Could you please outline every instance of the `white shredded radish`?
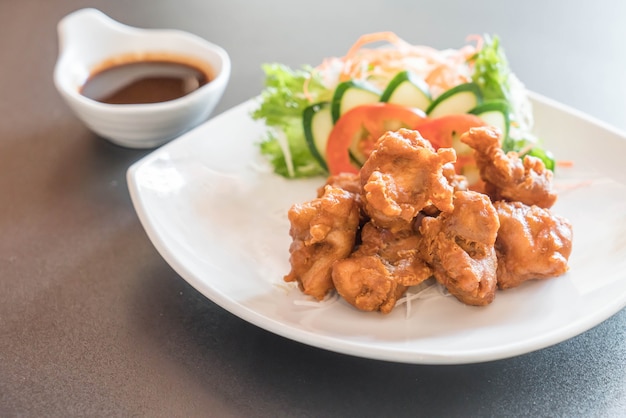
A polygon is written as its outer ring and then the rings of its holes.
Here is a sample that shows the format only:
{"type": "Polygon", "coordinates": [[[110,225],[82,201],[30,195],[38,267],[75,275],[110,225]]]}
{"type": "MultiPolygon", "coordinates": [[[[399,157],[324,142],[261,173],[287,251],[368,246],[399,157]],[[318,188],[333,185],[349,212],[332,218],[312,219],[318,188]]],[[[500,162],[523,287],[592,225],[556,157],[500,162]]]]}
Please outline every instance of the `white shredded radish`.
{"type": "Polygon", "coordinates": [[[421,299],[429,299],[435,297],[448,296],[449,292],[433,278],[431,278],[409,289],[402,298],[398,299],[395,305],[397,307],[403,304],[406,306],[406,312],[405,316],[408,320],[410,316],[412,304],[413,301],[421,299]]]}
{"type": "Polygon", "coordinates": [[[292,291],[294,287],[286,283],[282,282],[280,283],[273,283],[273,286],[287,294],[291,292],[292,291]]]}
{"type": "Polygon", "coordinates": [[[332,292],[328,294],[323,300],[319,301],[311,297],[307,297],[306,299],[297,299],[293,301],[294,305],[301,306],[318,308],[325,307],[338,301],[339,300],[339,296],[336,292],[332,292]]]}
{"type": "Polygon", "coordinates": [[[293,160],[289,146],[288,140],[285,134],[282,130],[278,129],[274,129],[274,133],[277,139],[277,141],[280,146],[284,156],[289,177],[295,177],[295,171],[294,167],[293,160]]]}

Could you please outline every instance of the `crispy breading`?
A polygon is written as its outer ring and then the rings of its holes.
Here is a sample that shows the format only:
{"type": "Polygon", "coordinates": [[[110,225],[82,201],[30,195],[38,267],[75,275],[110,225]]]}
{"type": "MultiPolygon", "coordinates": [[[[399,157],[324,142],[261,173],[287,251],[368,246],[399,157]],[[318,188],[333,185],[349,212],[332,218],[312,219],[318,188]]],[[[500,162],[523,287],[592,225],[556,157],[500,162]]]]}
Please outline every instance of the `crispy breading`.
{"type": "Polygon", "coordinates": [[[527,155],[522,158],[515,152],[505,153],[500,146],[501,134],[497,128],[489,127],[472,128],[460,137],[460,141],[474,149],[474,155],[480,174],[481,179],[485,182],[484,191],[495,201],[501,200],[514,201],[519,201],[528,205],[536,205],[546,209],[552,207],[558,197],[552,186],[552,172],[546,168],[543,162],[538,158],[527,155]]]}
{"type": "Polygon", "coordinates": [[[286,282],[296,281],[303,292],[320,300],[324,298],[328,292],[334,289],[331,277],[331,268],[333,263],[348,256],[354,248],[356,234],[359,224],[359,207],[354,194],[337,187],[327,185],[321,196],[308,202],[293,205],[288,212],[288,217],[291,224],[290,233],[292,240],[290,247],[290,256],[291,272],[283,278],[286,282]]]}
{"type": "Polygon", "coordinates": [[[377,226],[394,230],[404,228],[411,223],[420,211],[430,204],[445,212],[452,210],[452,196],[454,189],[443,174],[443,165],[456,161],[456,155],[453,149],[442,149],[435,151],[430,143],[421,137],[418,131],[403,129],[393,132],[386,132],[378,142],[377,146],[361,169],[360,173],[365,211],[377,226]]]}
{"type": "Polygon", "coordinates": [[[393,232],[387,229],[377,227],[369,221],[362,229],[360,246],[351,256],[334,264],[332,271],[332,278],[337,292],[349,303],[361,310],[387,313],[392,310],[396,302],[405,292],[408,286],[420,284],[432,275],[432,270],[419,256],[418,250],[421,238],[412,226],[393,232]]]}
{"type": "Polygon", "coordinates": [[[519,202],[507,202],[501,201],[494,204],[500,220],[500,226],[495,246],[498,259],[498,288],[505,289],[515,287],[528,280],[549,278],[559,276],[568,271],[568,260],[572,249],[573,231],[571,223],[566,219],[538,206],[529,206],[519,202]]]}
{"type": "Polygon", "coordinates": [[[433,268],[435,278],[456,298],[469,305],[486,305],[492,302],[495,296],[496,283],[497,260],[494,246],[499,226],[499,221],[496,211],[488,197],[480,193],[471,191],[457,191],[454,195],[454,210],[435,217],[424,217],[419,228],[425,244],[421,248],[423,259],[433,268]]]}

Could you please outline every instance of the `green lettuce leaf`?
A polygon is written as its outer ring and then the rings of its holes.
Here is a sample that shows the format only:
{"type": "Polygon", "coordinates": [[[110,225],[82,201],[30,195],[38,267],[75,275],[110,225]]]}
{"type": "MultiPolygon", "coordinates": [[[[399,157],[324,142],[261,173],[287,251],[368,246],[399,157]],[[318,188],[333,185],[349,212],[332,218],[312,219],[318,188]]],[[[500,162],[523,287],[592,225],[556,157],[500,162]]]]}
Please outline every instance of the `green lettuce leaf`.
{"type": "Polygon", "coordinates": [[[530,148],[530,152],[525,153],[540,158],[548,169],[555,171],[555,160],[551,153],[542,147],[539,140],[525,127],[528,115],[524,113],[529,111],[528,107],[523,105],[519,98],[521,93],[525,96],[525,92],[520,93],[519,89],[523,88],[511,70],[505,53],[500,44],[500,39],[496,36],[491,37],[485,34],[483,47],[469,60],[474,66],[471,80],[480,87],[484,100],[502,100],[506,102],[511,110],[509,116],[512,134],[503,139],[502,147],[505,152],[526,150],[530,148]]]}
{"type": "Polygon", "coordinates": [[[310,105],[311,101],[304,95],[304,84],[308,81],[308,91],[313,102],[321,101],[330,99],[332,92],[324,86],[321,80],[310,67],[295,70],[281,64],[264,64],[263,69],[265,73],[265,87],[261,93],[259,106],[253,111],[252,116],[254,120],[263,120],[270,129],[260,145],[261,152],[266,156],[273,166],[276,173],[289,178],[301,178],[327,174],[310,152],[305,140],[302,117],[304,109],[310,105]]]}
{"type": "Polygon", "coordinates": [[[507,102],[511,102],[510,84],[509,79],[511,72],[507,59],[503,50],[500,46],[500,41],[497,36],[491,37],[485,34],[483,47],[477,52],[471,60],[474,62],[474,71],[472,77],[473,82],[477,84],[481,89],[485,101],[490,100],[503,100],[507,102]]]}

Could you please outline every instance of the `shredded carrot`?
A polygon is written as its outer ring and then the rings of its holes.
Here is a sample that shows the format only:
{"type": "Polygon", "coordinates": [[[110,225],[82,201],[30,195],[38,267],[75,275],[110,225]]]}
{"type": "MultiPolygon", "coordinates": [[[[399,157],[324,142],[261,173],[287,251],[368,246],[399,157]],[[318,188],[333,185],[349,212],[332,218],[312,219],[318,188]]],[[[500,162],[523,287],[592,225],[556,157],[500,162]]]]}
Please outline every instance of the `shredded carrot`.
{"type": "Polygon", "coordinates": [[[365,45],[376,42],[386,41],[394,45],[399,46],[409,45],[400,38],[393,32],[388,31],[386,32],[380,32],[362,35],[352,46],[344,57],[349,60],[365,45]]]}
{"type": "Polygon", "coordinates": [[[476,50],[478,51],[482,49],[483,43],[484,41],[482,36],[475,34],[471,34],[466,37],[466,42],[470,42],[475,41],[476,43],[476,50]]]}
{"type": "Polygon", "coordinates": [[[558,160],[557,159],[556,164],[558,167],[567,168],[572,167],[574,166],[574,162],[570,160],[558,160]]]}
{"type": "Polygon", "coordinates": [[[308,75],[310,76],[304,81],[303,86],[303,94],[309,103],[312,103],[314,100],[313,96],[311,95],[308,86],[309,88],[309,84],[312,77],[312,75],[308,75]]]}
{"type": "MultiPolygon", "coordinates": [[[[367,34],[363,35],[352,45],[344,56],[339,58],[326,58],[314,71],[321,75],[324,83],[331,87],[337,83],[353,79],[362,80],[367,80],[384,88],[387,82],[397,73],[404,70],[409,70],[425,80],[431,86],[431,93],[436,95],[456,85],[469,81],[469,70],[465,64],[482,46],[482,38],[477,34],[467,39],[476,42],[476,46],[467,45],[457,50],[445,50],[441,51],[427,46],[411,45],[392,32],[387,31],[367,34]],[[384,47],[370,48],[365,48],[368,44],[383,42],[390,44],[384,47]]],[[[305,83],[304,91],[305,97],[310,98],[308,83],[305,83]]]]}
{"type": "Polygon", "coordinates": [[[469,77],[461,74],[447,63],[443,63],[432,70],[425,80],[428,85],[437,86],[444,91],[449,89],[459,84],[469,81],[469,77]]]}

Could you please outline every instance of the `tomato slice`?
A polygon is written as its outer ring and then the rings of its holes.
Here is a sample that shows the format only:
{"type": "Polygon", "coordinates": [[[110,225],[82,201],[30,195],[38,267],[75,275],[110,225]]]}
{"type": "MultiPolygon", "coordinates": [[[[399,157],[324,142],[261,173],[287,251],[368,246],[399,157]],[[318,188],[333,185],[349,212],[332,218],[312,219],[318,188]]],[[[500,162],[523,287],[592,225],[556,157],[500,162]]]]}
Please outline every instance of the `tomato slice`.
{"type": "Polygon", "coordinates": [[[471,114],[458,114],[454,115],[448,115],[433,119],[427,120],[417,126],[417,129],[424,138],[429,140],[435,149],[443,147],[455,147],[457,153],[465,154],[462,149],[456,149],[455,145],[457,145],[459,137],[473,127],[485,126],[486,124],[482,119],[475,115],[471,114]]]}
{"type": "Polygon", "coordinates": [[[455,171],[459,174],[467,175],[470,185],[475,184],[478,180],[475,167],[476,165],[471,148],[459,140],[460,136],[471,128],[476,127],[485,126],[486,122],[474,114],[457,114],[455,115],[448,115],[426,121],[416,127],[417,129],[424,138],[430,141],[435,149],[442,148],[454,148],[457,154],[457,160],[455,164],[455,171]]]}
{"type": "Polygon", "coordinates": [[[382,102],[357,106],[349,110],[338,119],[329,136],[326,151],[326,158],[329,171],[332,175],[344,172],[358,173],[358,168],[351,162],[350,151],[352,147],[366,159],[374,148],[376,142],[385,132],[402,128],[414,129],[425,120],[425,115],[421,110],[391,103],[382,102]]]}

